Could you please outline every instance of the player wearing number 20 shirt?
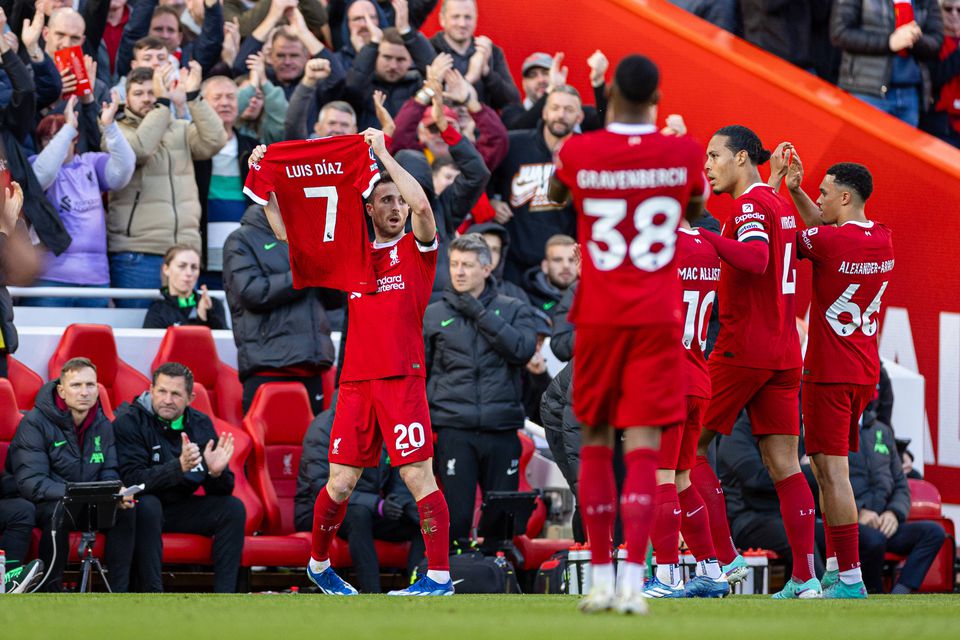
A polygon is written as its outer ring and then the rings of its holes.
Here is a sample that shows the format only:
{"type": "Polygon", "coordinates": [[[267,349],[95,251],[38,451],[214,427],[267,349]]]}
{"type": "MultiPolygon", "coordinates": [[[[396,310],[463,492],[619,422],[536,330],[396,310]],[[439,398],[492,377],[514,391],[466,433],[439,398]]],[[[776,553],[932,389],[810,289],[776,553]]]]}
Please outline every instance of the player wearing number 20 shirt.
{"type": "Polygon", "coordinates": [[[619,428],[676,424],[684,419],[683,393],[676,388],[682,374],[680,288],[676,267],[677,229],[691,199],[702,195],[702,150],[691,138],[664,136],[651,124],[628,124],[613,122],[606,129],[569,138],[557,153],[555,177],[570,189],[578,214],[578,234],[586,246],[580,283],[571,312],[571,321],[578,327],[574,378],[583,382],[574,385],[574,408],[578,418],[588,426],[610,425],[619,428]]]}

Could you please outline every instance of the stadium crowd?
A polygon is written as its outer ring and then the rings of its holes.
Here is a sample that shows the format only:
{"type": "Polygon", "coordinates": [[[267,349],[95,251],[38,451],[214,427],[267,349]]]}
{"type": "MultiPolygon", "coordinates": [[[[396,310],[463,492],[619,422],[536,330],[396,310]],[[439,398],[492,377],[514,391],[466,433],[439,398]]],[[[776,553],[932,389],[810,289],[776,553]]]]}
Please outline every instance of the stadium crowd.
{"type": "MultiPolygon", "coordinates": [[[[476,490],[517,490],[520,444],[516,432],[528,417],[544,424],[553,455],[576,493],[579,434],[570,406],[570,366],[551,380],[540,351],[546,336],[560,360],[571,359],[573,331],[566,318],[581,269],[573,205],[551,202],[547,192],[557,147],[573,134],[603,128],[609,62],[599,49],[584,62],[536,51],[505,51],[477,29],[478,4],[471,0],[445,0],[440,8],[441,32],[426,34],[419,29],[439,0],[42,0],[1,4],[0,128],[10,177],[22,190],[23,219],[5,214],[0,231],[6,284],[161,289],[161,301],[25,298],[20,304],[43,306],[148,306],[144,328],[190,324],[227,329],[227,311],[209,290],[226,291],[246,411],[260,385],[275,381],[301,381],[317,417],[306,436],[298,492],[298,529],[310,529],[315,492],[327,481],[331,415],[321,376],[337,363],[331,333],[345,328],[346,293],[295,286],[289,248],[277,240],[262,208],[244,195],[249,156],[259,144],[354,133],[373,126],[387,133],[389,150],[426,192],[436,219],[440,251],[425,330],[430,415],[438,435],[436,468],[451,510],[451,543],[469,544],[476,490]],[[567,82],[568,63],[589,68],[593,107],[567,82]],[[507,55],[524,57],[519,88],[507,67],[507,55]],[[464,328],[453,333],[440,330],[455,322],[464,328]]],[[[128,499],[107,539],[106,560],[114,590],[160,591],[161,531],[212,535],[216,591],[235,590],[243,536],[244,506],[233,496],[232,438],[217,435],[208,417],[191,408],[193,376],[184,366],[167,362],[153,372],[150,389],[120,407],[112,427],[98,406],[96,369],[89,360],[74,359],[42,389],[10,447],[0,495],[0,526],[13,585],[26,587],[40,570],[27,556],[33,526],[45,529],[40,548],[48,588],[60,589],[68,537],[49,531],[66,482],[113,479],[149,486],[135,506],[128,499]],[[72,434],[65,446],[55,438],[60,431],[72,434]]],[[[674,2],[907,121],[960,146],[960,1],[843,0],[815,2],[674,2]]],[[[363,591],[380,591],[372,538],[420,540],[416,504],[386,462],[364,474],[339,535],[348,541],[363,591]]],[[[17,345],[10,296],[0,293],[0,377],[17,345]]],[[[894,535],[879,519],[889,512],[902,524],[903,506],[882,507],[866,524],[886,537],[868,542],[877,548],[894,535]]],[[[782,529],[764,538],[743,534],[744,544],[783,550],[782,529]]],[[[933,532],[915,534],[899,548],[940,549],[933,532]]],[[[926,568],[913,568],[898,586],[915,591],[926,568]]],[[[740,503],[727,498],[736,541],[740,503]]],[[[683,136],[683,119],[670,118],[667,129],[683,136]]],[[[723,437],[716,462],[724,474],[723,437]]],[[[700,225],[720,228],[708,214],[700,225]]],[[[764,506],[748,499],[753,516],[764,506]]],[[[863,561],[883,562],[874,550],[863,561]]],[[[410,566],[424,552],[414,546],[410,566]]]]}

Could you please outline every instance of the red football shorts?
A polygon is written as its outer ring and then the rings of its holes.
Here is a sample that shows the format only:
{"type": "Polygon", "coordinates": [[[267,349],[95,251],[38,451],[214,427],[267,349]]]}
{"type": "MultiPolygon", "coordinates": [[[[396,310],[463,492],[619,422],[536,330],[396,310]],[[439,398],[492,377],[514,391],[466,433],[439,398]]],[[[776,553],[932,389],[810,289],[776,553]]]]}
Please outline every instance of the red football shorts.
{"type": "Polygon", "coordinates": [[[578,327],[575,346],[573,404],[575,416],[588,427],[610,425],[616,428],[643,426],[661,427],[682,422],[685,413],[683,388],[677,388],[683,379],[684,359],[680,324],[646,325],[640,328],[588,325],[578,327]]]}
{"type": "Polygon", "coordinates": [[[801,368],[780,370],[757,369],[729,364],[718,358],[709,358],[708,365],[712,388],[712,397],[704,419],[703,426],[723,435],[729,435],[740,411],[745,407],[752,426],[752,432],[755,436],[770,435],[799,435],[799,393],[801,368]]]}
{"type": "Polygon", "coordinates": [[[848,453],[859,451],[859,422],[864,410],[876,393],[874,385],[845,384],[831,384],[811,382],[805,382],[803,386],[802,403],[805,448],[808,455],[819,453],[827,455],[847,457],[848,453]]]}
{"type": "Polygon", "coordinates": [[[695,396],[686,396],[686,417],[683,423],[670,427],[664,428],[661,439],[658,468],[678,471],[691,470],[696,461],[697,447],[704,416],[711,400],[695,396]]]}
{"type": "Polygon", "coordinates": [[[391,465],[398,466],[429,460],[433,455],[433,437],[426,394],[424,377],[405,376],[391,378],[341,383],[330,437],[329,462],[356,467],[374,467],[378,465],[382,446],[386,445],[391,465]]]}

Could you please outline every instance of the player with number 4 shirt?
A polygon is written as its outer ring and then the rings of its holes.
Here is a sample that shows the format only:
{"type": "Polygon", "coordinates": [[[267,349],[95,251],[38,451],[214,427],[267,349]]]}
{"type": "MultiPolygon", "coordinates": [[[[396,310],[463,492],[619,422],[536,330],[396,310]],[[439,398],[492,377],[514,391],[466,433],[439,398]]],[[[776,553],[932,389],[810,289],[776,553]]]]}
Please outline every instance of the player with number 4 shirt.
{"type": "Polygon", "coordinates": [[[731,541],[724,497],[718,479],[706,459],[707,447],[717,433],[729,434],[740,411],[745,407],[765,465],[775,485],[793,558],[793,577],[775,598],[815,598],[821,596],[821,586],[814,574],[814,499],[798,463],[799,416],[798,403],[801,369],[801,355],[795,311],[797,217],[790,203],[760,179],[758,167],[770,158],[757,135],[745,126],[733,125],[719,129],[708,144],[706,170],[713,192],[734,197],[734,209],[724,222],[721,235],[705,233],[723,259],[719,286],[720,332],[708,363],[713,391],[698,449],[698,461],[690,477],[707,504],[714,546],[730,583],[746,578],[747,566],[731,541]]]}
{"type": "Polygon", "coordinates": [[[885,226],[868,220],[863,209],[873,190],[872,176],[864,165],[842,162],[829,168],[819,187],[820,194],[815,204],[801,189],[802,165],[795,153],[786,174],[787,185],[794,202],[810,228],[799,234],[799,256],[813,263],[813,298],[811,306],[809,339],[804,363],[802,405],[805,430],[805,447],[820,487],[827,545],[827,571],[823,577],[824,597],[843,599],[865,598],[867,594],[860,570],[858,511],[849,477],[848,454],[859,450],[859,420],[867,404],[873,399],[880,372],[878,336],[881,299],[889,284],[894,264],[892,234],[885,226]]]}
{"type": "MultiPolygon", "coordinates": [[[[355,595],[357,591],[338,576],[330,564],[329,547],[346,514],[349,499],[364,467],[377,466],[383,445],[417,503],[428,563],[428,572],[409,587],[389,595],[436,596],[453,595],[454,589],[449,572],[449,513],[443,494],[439,491],[432,469],[433,441],[425,387],[423,315],[430,296],[436,265],[438,245],[436,223],[429,201],[420,184],[387,152],[383,132],[369,128],[361,135],[370,152],[364,147],[358,153],[367,163],[374,154],[389,174],[355,186],[369,184],[363,209],[372,220],[375,238],[371,252],[368,246],[348,249],[370,251],[375,279],[375,292],[349,290],[348,335],[336,414],[330,437],[330,474],[326,485],[318,493],[315,506],[308,576],[327,595],[355,595]],[[408,215],[411,219],[412,233],[404,233],[408,215]]],[[[330,226],[330,209],[322,222],[316,211],[303,208],[276,212],[279,205],[272,192],[266,208],[279,237],[295,233],[304,217],[338,235],[336,227],[357,222],[339,214],[330,226]]],[[[336,183],[336,177],[316,175],[297,187],[323,188],[336,183]]],[[[340,202],[351,217],[361,215],[355,202],[340,202]]],[[[267,150],[261,146],[250,156],[252,165],[260,162],[267,150]]],[[[291,180],[304,178],[287,174],[291,180]]]]}
{"type": "Polygon", "coordinates": [[[682,215],[694,220],[702,214],[702,149],[689,137],[664,135],[655,127],[659,97],[659,70],[648,58],[632,54],[619,62],[611,86],[606,129],[570,137],[558,151],[550,191],[551,200],[564,203],[571,194],[578,214],[578,234],[585,246],[581,280],[570,316],[578,328],[574,359],[573,410],[583,424],[578,501],[592,549],[592,587],[579,606],[584,613],[614,609],[623,613],[645,613],[647,609],[643,595],[646,551],[651,525],[661,427],[680,423],[685,417],[684,393],[677,383],[683,380],[681,293],[676,260],[677,231],[682,215]],[[612,562],[612,531],[617,511],[617,490],[612,469],[613,441],[623,429],[626,472],[619,505],[628,555],[615,586],[612,562]]]}

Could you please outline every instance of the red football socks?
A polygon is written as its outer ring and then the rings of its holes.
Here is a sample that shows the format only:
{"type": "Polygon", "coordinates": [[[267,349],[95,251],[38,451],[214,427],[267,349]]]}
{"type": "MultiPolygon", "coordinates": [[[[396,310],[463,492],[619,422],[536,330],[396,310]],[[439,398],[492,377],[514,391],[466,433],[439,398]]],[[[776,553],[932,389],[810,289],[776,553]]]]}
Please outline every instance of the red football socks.
{"type": "Polygon", "coordinates": [[[332,540],[344,519],[349,501],[337,503],[333,500],[324,486],[319,492],[315,502],[312,535],[312,544],[311,557],[318,561],[326,561],[329,557],[329,547],[332,540]]]}
{"type": "Polygon", "coordinates": [[[420,519],[421,530],[425,544],[425,552],[428,563],[428,570],[435,571],[449,571],[449,541],[450,518],[447,504],[442,492],[438,489],[417,502],[420,519]]]}
{"type": "MultiPolygon", "coordinates": [[[[620,512],[624,530],[624,536],[630,562],[643,564],[654,517],[654,494],[656,490],[656,470],[658,463],[658,451],[651,449],[637,449],[624,454],[626,473],[620,503],[620,512]]],[[[675,558],[677,553],[678,538],[674,537],[673,544],[675,558]]]]}
{"type": "Polygon", "coordinates": [[[581,456],[579,474],[579,505],[582,518],[592,552],[592,564],[599,565],[612,563],[612,536],[616,513],[617,490],[612,466],[613,450],[602,446],[584,446],[581,450],[581,456]]]}
{"type": "Polygon", "coordinates": [[[832,546],[835,550],[840,572],[860,568],[859,551],[858,547],[859,541],[859,530],[857,522],[845,525],[832,526],[827,529],[827,539],[832,541],[832,546]]]}
{"type": "Polygon", "coordinates": [[[738,553],[731,536],[726,511],[725,498],[719,480],[705,456],[697,456],[695,465],[691,472],[690,479],[704,503],[708,514],[711,534],[717,558],[721,564],[729,564],[737,557],[738,553]]]}
{"type": "Polygon", "coordinates": [[[679,536],[681,525],[681,510],[675,484],[670,483],[657,485],[655,494],[654,521],[652,541],[657,565],[670,564],[679,564],[679,536]]]}
{"type": "Polygon", "coordinates": [[[825,543],[825,560],[836,556],[837,554],[833,539],[832,527],[827,523],[825,517],[824,521],[825,543]]]}
{"type": "Polygon", "coordinates": [[[704,501],[695,487],[691,485],[678,494],[679,506],[683,512],[681,518],[681,530],[685,542],[698,562],[717,557],[710,529],[710,521],[704,501]]]}
{"type": "Polygon", "coordinates": [[[805,477],[802,473],[797,473],[775,484],[780,503],[781,514],[793,557],[793,578],[801,583],[811,579],[814,575],[814,544],[815,506],[813,496],[805,477]]]}

